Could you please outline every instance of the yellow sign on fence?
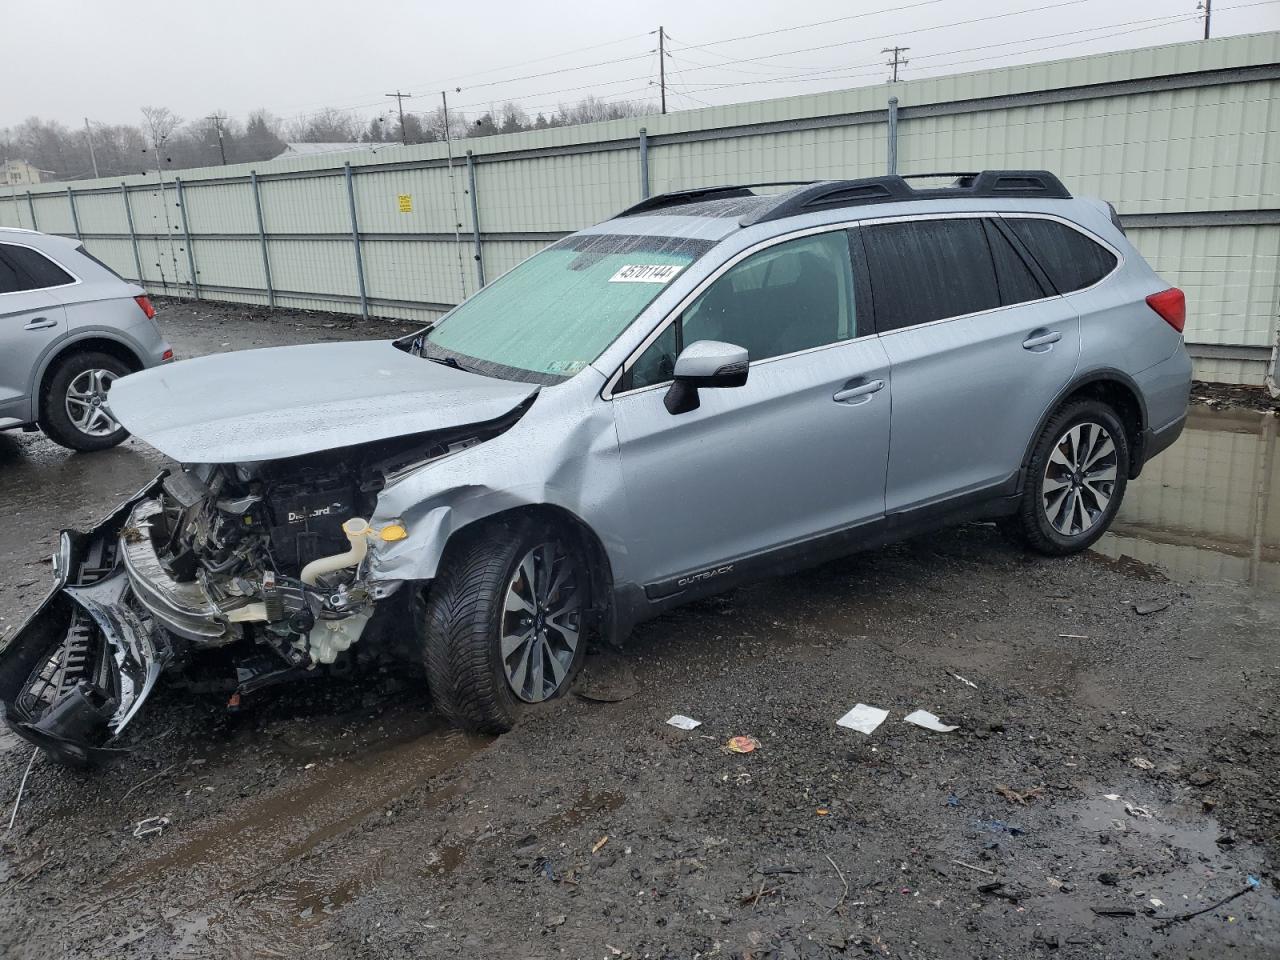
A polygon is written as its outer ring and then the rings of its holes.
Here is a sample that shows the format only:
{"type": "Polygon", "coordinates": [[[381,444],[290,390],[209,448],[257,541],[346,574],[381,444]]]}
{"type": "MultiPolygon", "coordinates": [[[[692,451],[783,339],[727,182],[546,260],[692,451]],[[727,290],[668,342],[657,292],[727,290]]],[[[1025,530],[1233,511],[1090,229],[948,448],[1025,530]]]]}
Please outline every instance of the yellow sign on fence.
{"type": "Polygon", "coordinates": [[[406,194],[402,194],[398,196],[398,202],[399,212],[404,213],[412,213],[413,209],[412,199],[412,195],[406,194]]]}

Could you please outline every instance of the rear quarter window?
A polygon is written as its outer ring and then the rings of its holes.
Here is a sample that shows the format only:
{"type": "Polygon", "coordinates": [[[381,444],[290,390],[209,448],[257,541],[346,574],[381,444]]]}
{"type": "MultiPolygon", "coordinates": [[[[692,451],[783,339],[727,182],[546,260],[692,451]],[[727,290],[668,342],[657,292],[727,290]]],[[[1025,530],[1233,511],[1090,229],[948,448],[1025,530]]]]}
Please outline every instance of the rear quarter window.
{"type": "Polygon", "coordinates": [[[75,278],[43,254],[28,247],[11,244],[0,244],[0,256],[12,269],[17,279],[17,290],[30,290],[64,286],[75,282],[75,278]]]}
{"type": "Polygon", "coordinates": [[[1007,217],[1004,221],[1018,238],[1023,242],[1059,292],[1065,294],[1091,286],[1115,269],[1118,261],[1114,254],[1078,230],[1058,221],[1025,217],[1007,217]]]}

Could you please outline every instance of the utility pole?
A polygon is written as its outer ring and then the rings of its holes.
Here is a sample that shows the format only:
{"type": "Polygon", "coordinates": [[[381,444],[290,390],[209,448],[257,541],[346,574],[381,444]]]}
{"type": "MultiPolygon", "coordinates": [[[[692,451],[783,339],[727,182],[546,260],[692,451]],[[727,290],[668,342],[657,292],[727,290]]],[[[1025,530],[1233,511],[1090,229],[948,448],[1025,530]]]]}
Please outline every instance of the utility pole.
{"type": "Polygon", "coordinates": [[[225,149],[221,124],[227,117],[221,116],[216,113],[205,118],[213,122],[217,136],[220,155],[222,165],[226,165],[225,149]]]}
{"type": "MultiPolygon", "coordinates": [[[[441,94],[448,166],[448,175],[449,189],[455,226],[455,248],[457,255],[459,274],[461,300],[466,298],[466,286],[461,247],[461,222],[458,210],[456,189],[454,181],[454,170],[449,117],[449,111],[447,101],[447,91],[442,90],[441,94]]],[[[460,92],[460,88],[455,88],[455,92],[460,92]]]]}
{"type": "Polygon", "coordinates": [[[894,47],[882,49],[881,53],[893,53],[893,59],[887,63],[893,70],[891,82],[895,83],[899,81],[899,67],[907,64],[910,61],[900,56],[911,48],[903,46],[894,46],[894,47]]]}
{"type": "Polygon", "coordinates": [[[664,27],[660,25],[658,29],[658,41],[660,84],[661,112],[664,116],[667,113],[665,79],[665,34],[664,27]]]}
{"type": "MultiPolygon", "coordinates": [[[[397,90],[395,93],[389,93],[384,95],[388,97],[397,99],[402,144],[407,145],[407,133],[405,127],[403,105],[404,100],[412,97],[412,94],[404,94],[397,90]]],[[[446,126],[447,124],[447,106],[446,108],[446,126]]]]}
{"type": "Polygon", "coordinates": [[[86,138],[94,177],[99,178],[99,172],[92,140],[92,135],[90,123],[87,117],[84,119],[86,134],[86,138]]]}
{"type": "Polygon", "coordinates": [[[1210,39],[1211,18],[1211,0],[1202,0],[1197,5],[1197,9],[1203,11],[1204,29],[1203,39],[1207,40],[1210,39]]]}

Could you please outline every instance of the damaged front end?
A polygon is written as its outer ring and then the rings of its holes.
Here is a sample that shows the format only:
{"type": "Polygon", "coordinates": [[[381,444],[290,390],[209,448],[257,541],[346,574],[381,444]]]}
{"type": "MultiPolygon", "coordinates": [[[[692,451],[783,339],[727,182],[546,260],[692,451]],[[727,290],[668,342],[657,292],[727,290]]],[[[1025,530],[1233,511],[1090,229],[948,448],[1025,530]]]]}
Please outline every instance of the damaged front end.
{"type": "Polygon", "coordinates": [[[167,668],[192,665],[200,658],[232,669],[221,687],[231,693],[231,704],[267,685],[312,673],[317,666],[335,664],[367,631],[377,604],[397,593],[402,581],[369,578],[364,557],[379,541],[394,542],[408,535],[402,526],[385,523],[375,531],[362,518],[372,516],[380,490],[401,477],[509,427],[511,418],[463,430],[394,439],[278,461],[198,465],[160,476],[87,533],[64,531],[55,561],[55,588],[30,618],[0,649],[0,709],[12,730],[65,763],[82,765],[109,752],[108,743],[126,728],[167,668]]]}

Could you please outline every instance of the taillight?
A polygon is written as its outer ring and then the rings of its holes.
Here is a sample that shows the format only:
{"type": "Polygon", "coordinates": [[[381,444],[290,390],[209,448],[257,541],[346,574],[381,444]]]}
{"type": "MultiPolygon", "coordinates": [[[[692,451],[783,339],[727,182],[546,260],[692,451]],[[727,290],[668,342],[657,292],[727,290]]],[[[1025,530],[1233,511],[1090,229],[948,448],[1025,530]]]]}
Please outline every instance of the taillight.
{"type": "Polygon", "coordinates": [[[1185,296],[1182,290],[1175,287],[1146,297],[1147,304],[1179,333],[1183,332],[1185,323],[1186,311],[1185,296]]]}
{"type": "Polygon", "coordinates": [[[156,314],[156,310],[146,295],[135,296],[135,301],[142,310],[148,319],[153,319],[156,314]]]}

